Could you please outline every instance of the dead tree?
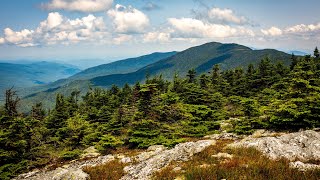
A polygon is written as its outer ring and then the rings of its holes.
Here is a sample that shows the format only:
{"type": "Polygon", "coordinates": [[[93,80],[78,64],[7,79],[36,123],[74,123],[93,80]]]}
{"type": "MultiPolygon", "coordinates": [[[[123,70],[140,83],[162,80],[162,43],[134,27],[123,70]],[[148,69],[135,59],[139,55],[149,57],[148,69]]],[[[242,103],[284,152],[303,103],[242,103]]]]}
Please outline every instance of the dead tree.
{"type": "Polygon", "coordinates": [[[6,89],[5,96],[5,110],[8,116],[13,117],[14,117],[18,115],[17,107],[20,100],[19,96],[18,98],[17,92],[13,90],[13,87],[11,88],[7,90],[6,89]]]}

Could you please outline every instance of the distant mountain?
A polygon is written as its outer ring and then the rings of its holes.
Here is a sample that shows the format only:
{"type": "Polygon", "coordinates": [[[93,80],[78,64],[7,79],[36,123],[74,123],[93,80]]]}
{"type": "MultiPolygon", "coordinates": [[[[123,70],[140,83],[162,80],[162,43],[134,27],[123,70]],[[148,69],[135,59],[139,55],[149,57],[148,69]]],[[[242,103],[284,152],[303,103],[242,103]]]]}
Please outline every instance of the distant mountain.
{"type": "Polygon", "coordinates": [[[190,48],[173,56],[142,68],[138,71],[126,74],[114,74],[106,76],[97,77],[90,80],[94,86],[110,87],[113,83],[122,87],[126,83],[133,84],[138,81],[143,81],[147,73],[151,75],[157,75],[162,74],[164,78],[171,79],[176,72],[181,76],[185,76],[188,70],[194,68],[198,74],[202,73],[209,72],[213,65],[220,64],[223,70],[230,69],[241,66],[246,68],[250,63],[255,64],[259,63],[262,58],[269,57],[273,61],[282,61],[284,64],[289,65],[291,55],[283,52],[272,49],[254,50],[242,45],[234,44],[225,44],[213,42],[190,48]]]}
{"type": "Polygon", "coordinates": [[[287,53],[292,54],[293,54],[297,56],[303,56],[308,55],[308,53],[300,51],[290,51],[287,53]]]}
{"type": "Polygon", "coordinates": [[[42,61],[44,62],[36,62],[28,64],[0,63],[0,90],[2,95],[4,90],[11,87],[20,88],[29,87],[37,85],[47,84],[55,81],[59,79],[66,78],[81,71],[77,68],[71,65],[48,62],[42,61]]]}
{"type": "Polygon", "coordinates": [[[54,102],[56,92],[57,93],[68,95],[74,90],[81,90],[82,93],[84,93],[88,90],[90,85],[92,85],[91,81],[88,79],[100,76],[108,75],[116,73],[128,73],[136,71],[148,65],[169,57],[176,54],[176,52],[167,52],[163,53],[154,53],[134,58],[127,59],[114,62],[107,64],[101,65],[87,69],[78,73],[73,76],[66,79],[61,79],[52,83],[28,88],[19,89],[19,95],[24,97],[23,102],[23,107],[28,107],[25,105],[30,105],[36,102],[43,101],[46,107],[50,107],[54,102]]]}
{"type": "Polygon", "coordinates": [[[134,58],[131,58],[110,63],[101,65],[86,69],[86,70],[80,72],[69,78],[71,80],[80,80],[89,79],[100,76],[104,76],[112,74],[119,74],[119,73],[123,74],[132,72],[137,70],[148,65],[156,62],[162,59],[164,59],[172,56],[176,54],[176,52],[167,52],[165,53],[154,53],[147,55],[134,58]]]}

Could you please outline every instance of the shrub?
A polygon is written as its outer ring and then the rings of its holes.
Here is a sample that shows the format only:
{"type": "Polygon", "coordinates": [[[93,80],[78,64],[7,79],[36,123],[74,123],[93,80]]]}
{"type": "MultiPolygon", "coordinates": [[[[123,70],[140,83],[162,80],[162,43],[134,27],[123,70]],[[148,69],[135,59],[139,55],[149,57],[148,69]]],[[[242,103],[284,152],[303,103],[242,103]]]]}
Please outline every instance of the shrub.
{"type": "Polygon", "coordinates": [[[77,149],[75,150],[64,152],[63,151],[61,158],[64,160],[71,160],[76,159],[81,155],[81,151],[77,149]]]}
{"type": "Polygon", "coordinates": [[[105,153],[109,153],[110,151],[111,150],[116,148],[117,147],[121,146],[123,143],[123,141],[122,141],[118,138],[109,134],[102,136],[100,141],[96,144],[96,147],[100,152],[105,153]]]}
{"type": "Polygon", "coordinates": [[[121,163],[117,160],[106,163],[106,164],[93,167],[85,167],[83,170],[90,175],[90,179],[93,180],[118,180],[123,176],[125,175],[123,169],[125,166],[125,164],[121,163]]]}

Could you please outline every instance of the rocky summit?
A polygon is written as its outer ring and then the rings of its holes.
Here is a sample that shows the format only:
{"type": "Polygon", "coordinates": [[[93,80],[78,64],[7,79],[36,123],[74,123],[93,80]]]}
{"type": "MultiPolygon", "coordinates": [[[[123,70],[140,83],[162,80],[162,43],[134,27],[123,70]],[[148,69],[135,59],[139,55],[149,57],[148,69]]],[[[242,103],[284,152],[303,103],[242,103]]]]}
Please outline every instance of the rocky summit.
{"type": "MultiPolygon", "coordinates": [[[[215,135],[206,136],[207,140],[200,140],[193,142],[188,142],[177,144],[174,148],[169,149],[161,145],[150,146],[147,150],[142,152],[137,155],[130,157],[120,154],[94,157],[89,160],[78,160],[52,170],[36,170],[19,176],[14,180],[59,180],[70,179],[83,180],[90,179],[89,175],[82,170],[84,167],[101,165],[114,160],[127,164],[124,168],[125,175],[120,180],[146,180],[150,179],[154,173],[166,167],[171,163],[181,162],[190,160],[192,156],[215,144],[217,140],[231,140],[236,141],[228,145],[228,148],[249,147],[253,147],[265,154],[269,158],[274,159],[285,158],[291,161],[289,166],[304,171],[317,168],[320,168],[320,165],[309,163],[313,161],[315,162],[320,161],[320,132],[308,130],[294,133],[271,133],[267,131],[258,131],[252,135],[247,137],[234,135],[229,133],[223,133],[215,135]]],[[[226,153],[220,153],[211,156],[220,159],[232,159],[234,156],[226,153]]],[[[91,152],[96,152],[92,147],[88,148],[91,152]]]]}
{"type": "MultiPolygon", "coordinates": [[[[150,179],[150,177],[154,172],[159,170],[164,167],[165,167],[173,161],[186,161],[190,159],[193,155],[202,151],[206,148],[214,144],[216,142],[213,140],[199,140],[201,141],[182,143],[177,145],[172,149],[167,150],[163,147],[156,146],[155,151],[139,154],[137,158],[141,160],[138,164],[127,166],[124,170],[128,174],[121,178],[121,180],[127,180],[136,179],[145,180],[150,179]]],[[[153,147],[150,148],[153,149],[153,147]]]]}
{"type": "Polygon", "coordinates": [[[150,179],[151,175],[156,171],[160,170],[161,168],[165,167],[173,161],[186,161],[190,159],[193,155],[202,151],[206,148],[214,144],[216,140],[199,140],[201,141],[183,143],[176,145],[173,149],[168,149],[163,146],[150,146],[146,152],[143,152],[138,155],[134,157],[126,157],[122,155],[113,155],[101,156],[88,160],[79,161],[75,161],[69,164],[59,167],[54,170],[35,170],[31,172],[22,174],[13,180],[66,180],[64,179],[73,180],[81,180],[90,179],[89,175],[84,172],[81,168],[88,166],[95,166],[103,164],[109,162],[113,160],[118,160],[124,163],[131,163],[133,158],[137,164],[132,164],[125,167],[124,169],[127,174],[120,179],[124,180],[139,179],[139,180],[150,179]]]}
{"type": "Polygon", "coordinates": [[[315,168],[319,166],[308,163],[304,163],[302,162],[315,161],[320,161],[320,132],[310,130],[306,130],[308,131],[303,131],[299,132],[280,135],[281,136],[255,138],[254,136],[250,136],[238,142],[233,143],[228,147],[253,147],[257,149],[262,152],[270,158],[273,159],[285,158],[292,161],[291,166],[298,169],[302,170],[315,168]]]}

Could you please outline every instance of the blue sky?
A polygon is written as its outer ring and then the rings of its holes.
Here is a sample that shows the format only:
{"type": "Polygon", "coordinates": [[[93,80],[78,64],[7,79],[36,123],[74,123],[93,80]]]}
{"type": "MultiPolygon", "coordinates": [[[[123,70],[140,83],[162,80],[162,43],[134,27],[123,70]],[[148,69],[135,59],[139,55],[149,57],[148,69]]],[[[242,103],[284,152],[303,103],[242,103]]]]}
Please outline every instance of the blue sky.
{"type": "Polygon", "coordinates": [[[257,48],[274,48],[284,50],[298,50],[311,52],[320,41],[320,15],[319,11],[320,1],[314,0],[175,0],[46,0],[1,0],[0,5],[0,59],[6,60],[23,59],[60,60],[71,61],[79,59],[103,59],[112,60],[141,55],[158,51],[166,51],[181,50],[197,45],[212,41],[231,43],[238,43],[257,48]]]}

